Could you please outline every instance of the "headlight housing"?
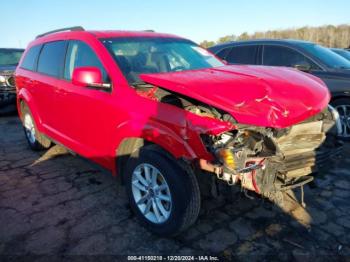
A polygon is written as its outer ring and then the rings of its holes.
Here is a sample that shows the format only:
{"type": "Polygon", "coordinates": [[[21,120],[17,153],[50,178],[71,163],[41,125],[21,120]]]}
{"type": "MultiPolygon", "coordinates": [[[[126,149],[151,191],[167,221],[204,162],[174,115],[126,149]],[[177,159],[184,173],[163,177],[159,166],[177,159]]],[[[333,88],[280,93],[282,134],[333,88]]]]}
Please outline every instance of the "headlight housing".
{"type": "Polygon", "coordinates": [[[0,84],[2,84],[6,83],[6,77],[1,75],[0,76],[0,84]]]}

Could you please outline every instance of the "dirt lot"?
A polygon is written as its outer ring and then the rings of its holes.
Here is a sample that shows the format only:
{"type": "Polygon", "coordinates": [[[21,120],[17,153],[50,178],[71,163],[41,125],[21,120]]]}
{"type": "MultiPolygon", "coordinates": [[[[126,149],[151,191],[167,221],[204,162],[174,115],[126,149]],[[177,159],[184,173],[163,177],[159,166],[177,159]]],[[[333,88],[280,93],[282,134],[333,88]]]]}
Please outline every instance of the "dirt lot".
{"type": "Polygon", "coordinates": [[[14,116],[0,118],[0,255],[56,254],[75,255],[155,255],[159,254],[168,255],[216,255],[222,258],[235,258],[241,260],[304,260],[305,255],[311,255],[323,260],[338,260],[344,255],[350,258],[350,156],[350,146],[345,147],[343,157],[332,171],[322,174],[316,181],[316,188],[306,188],[307,210],[297,207],[288,212],[266,201],[259,199],[252,200],[237,192],[231,201],[207,200],[203,201],[202,213],[197,223],[184,234],[173,239],[160,238],[153,235],[140,226],[129,209],[124,190],[112,176],[79,157],[75,157],[56,146],[44,153],[34,153],[28,149],[18,118],[14,116]]]}

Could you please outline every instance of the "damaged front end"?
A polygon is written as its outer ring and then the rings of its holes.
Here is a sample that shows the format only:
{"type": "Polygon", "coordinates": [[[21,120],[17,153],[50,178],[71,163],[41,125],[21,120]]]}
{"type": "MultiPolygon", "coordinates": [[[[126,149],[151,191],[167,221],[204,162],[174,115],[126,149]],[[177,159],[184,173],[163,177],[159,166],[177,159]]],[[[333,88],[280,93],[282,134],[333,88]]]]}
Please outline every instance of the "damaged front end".
{"type": "MultiPolygon", "coordinates": [[[[217,136],[202,135],[202,139],[208,151],[212,152],[216,157],[215,162],[209,162],[205,160],[199,160],[200,168],[211,173],[215,173],[218,178],[227,182],[228,185],[240,185],[243,189],[253,191],[274,201],[281,201],[281,192],[295,188],[302,187],[313,180],[312,174],[316,172],[318,166],[330,161],[330,157],[338,153],[341,148],[341,144],[336,137],[336,126],[339,121],[336,111],[330,106],[326,109],[305,121],[287,128],[281,129],[258,127],[236,124],[237,129],[229,131],[217,136]]],[[[301,200],[304,205],[303,193],[301,200]]]]}
{"type": "Polygon", "coordinates": [[[338,114],[331,106],[327,106],[330,100],[330,94],[325,85],[321,80],[313,76],[288,68],[271,68],[247,66],[224,66],[224,67],[182,72],[155,74],[146,74],[139,76],[153,89],[151,93],[157,101],[181,108],[191,113],[186,117],[191,130],[196,130],[196,134],[200,136],[202,143],[213,158],[198,156],[199,167],[225,181],[230,185],[240,185],[245,190],[253,191],[274,201],[280,201],[282,192],[298,187],[302,187],[313,180],[312,174],[316,172],[319,165],[325,162],[331,162],[330,157],[340,151],[340,143],[337,139],[337,129],[341,128],[338,114]],[[221,130],[206,130],[225,124],[232,124],[228,128],[221,130]],[[200,116],[201,120],[191,121],[190,115],[200,116]],[[198,128],[201,124],[205,128],[198,128]]]}

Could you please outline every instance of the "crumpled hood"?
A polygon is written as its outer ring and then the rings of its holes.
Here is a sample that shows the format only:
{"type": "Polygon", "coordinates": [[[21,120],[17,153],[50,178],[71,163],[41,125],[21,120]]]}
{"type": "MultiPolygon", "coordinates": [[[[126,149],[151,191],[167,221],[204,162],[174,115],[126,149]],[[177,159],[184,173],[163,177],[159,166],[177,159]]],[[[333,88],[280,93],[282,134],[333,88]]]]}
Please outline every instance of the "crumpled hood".
{"type": "Polygon", "coordinates": [[[318,78],[309,74],[303,73],[294,69],[278,67],[230,65],[221,67],[206,69],[167,73],[147,74],[140,75],[140,78],[147,83],[164,88],[195,99],[225,111],[230,114],[241,124],[279,128],[284,128],[302,121],[322,111],[328,105],[330,98],[330,94],[325,84],[318,78]]]}

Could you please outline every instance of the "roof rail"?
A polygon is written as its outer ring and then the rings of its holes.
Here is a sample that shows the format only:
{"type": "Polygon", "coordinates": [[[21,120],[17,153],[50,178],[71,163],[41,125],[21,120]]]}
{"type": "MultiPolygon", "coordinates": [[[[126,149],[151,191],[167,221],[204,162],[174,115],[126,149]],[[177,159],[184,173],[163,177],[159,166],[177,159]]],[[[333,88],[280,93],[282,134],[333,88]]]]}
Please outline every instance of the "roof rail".
{"type": "Polygon", "coordinates": [[[155,30],[149,29],[145,30],[142,31],[146,32],[155,32],[155,30]]]}
{"type": "Polygon", "coordinates": [[[83,27],[79,26],[73,26],[75,27],[70,27],[58,29],[47,32],[36,36],[36,39],[53,33],[65,31],[85,31],[85,29],[83,27]]]}

